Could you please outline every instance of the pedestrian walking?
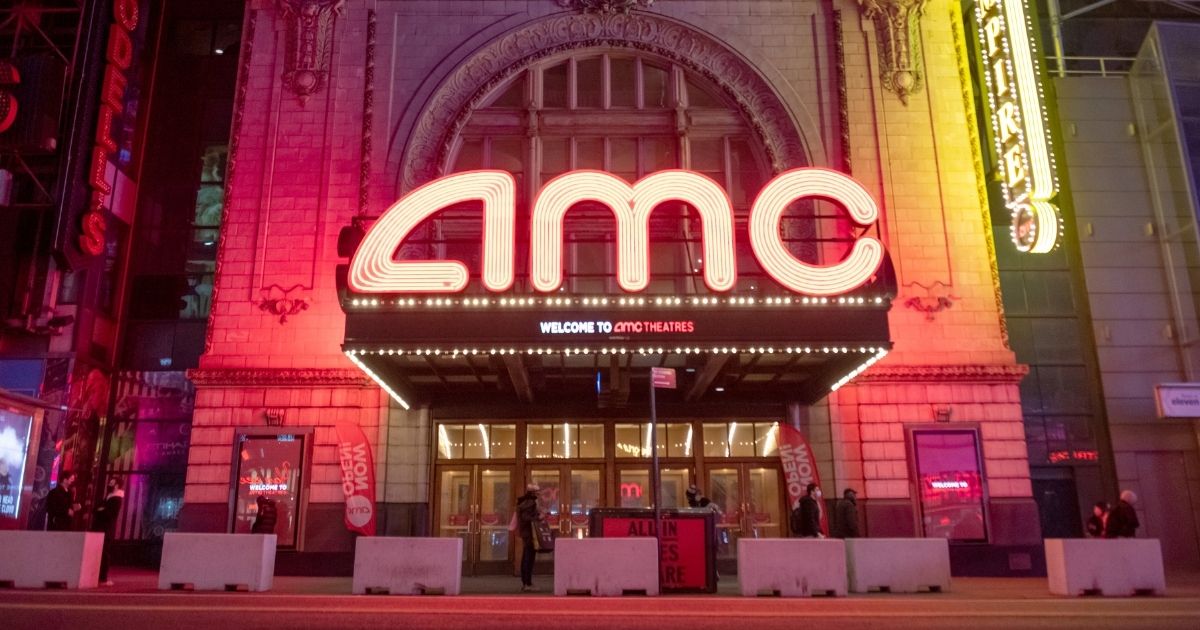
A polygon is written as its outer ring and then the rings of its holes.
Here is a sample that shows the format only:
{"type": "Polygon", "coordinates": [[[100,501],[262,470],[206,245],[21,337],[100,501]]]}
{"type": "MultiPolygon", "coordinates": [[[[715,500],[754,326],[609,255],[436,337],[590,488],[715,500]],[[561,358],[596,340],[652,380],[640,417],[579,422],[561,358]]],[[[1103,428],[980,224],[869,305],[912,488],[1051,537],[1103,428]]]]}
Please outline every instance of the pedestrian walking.
{"type": "Polygon", "coordinates": [[[275,501],[264,495],[259,495],[256,500],[257,508],[257,513],[251,529],[251,533],[256,534],[274,534],[278,516],[278,511],[275,501]]]}
{"type": "Polygon", "coordinates": [[[857,494],[854,489],[848,488],[843,491],[843,498],[838,501],[835,509],[836,519],[834,537],[844,539],[860,537],[857,504],[857,494]]]}
{"type": "Polygon", "coordinates": [[[47,520],[46,527],[47,531],[68,531],[72,529],[74,514],[82,507],[75,501],[73,487],[76,480],[76,474],[71,472],[60,478],[58,484],[47,494],[46,503],[47,520]]]}
{"type": "Polygon", "coordinates": [[[819,503],[822,493],[816,483],[808,483],[805,496],[801,498],[791,515],[791,528],[794,534],[800,537],[811,537],[824,538],[820,525],[820,507],[819,503]]]}
{"type": "Polygon", "coordinates": [[[1087,537],[1092,538],[1103,538],[1105,531],[1105,524],[1110,508],[1109,504],[1104,501],[1100,501],[1094,504],[1092,512],[1085,525],[1085,529],[1087,537]]]}
{"type": "Polygon", "coordinates": [[[113,582],[108,579],[108,571],[111,559],[111,549],[124,496],[120,481],[114,477],[108,480],[106,496],[102,503],[94,510],[91,526],[91,531],[104,533],[104,538],[99,575],[99,580],[103,586],[113,586],[113,582]]]}
{"type": "Polygon", "coordinates": [[[532,584],[532,578],[536,552],[534,544],[534,528],[535,522],[540,520],[541,516],[538,506],[538,497],[539,487],[535,484],[528,484],[525,493],[517,501],[518,532],[523,545],[520,571],[521,569],[522,592],[535,592],[539,589],[532,584]]]}
{"type": "Polygon", "coordinates": [[[1104,538],[1130,538],[1135,537],[1136,531],[1140,524],[1134,505],[1137,500],[1136,494],[1130,490],[1123,490],[1120,495],[1120,499],[1109,513],[1105,522],[1104,533],[1104,538]]]}
{"type": "Polygon", "coordinates": [[[686,498],[689,508],[696,508],[700,507],[700,499],[701,497],[699,488],[695,484],[691,484],[686,492],[686,498]]]}

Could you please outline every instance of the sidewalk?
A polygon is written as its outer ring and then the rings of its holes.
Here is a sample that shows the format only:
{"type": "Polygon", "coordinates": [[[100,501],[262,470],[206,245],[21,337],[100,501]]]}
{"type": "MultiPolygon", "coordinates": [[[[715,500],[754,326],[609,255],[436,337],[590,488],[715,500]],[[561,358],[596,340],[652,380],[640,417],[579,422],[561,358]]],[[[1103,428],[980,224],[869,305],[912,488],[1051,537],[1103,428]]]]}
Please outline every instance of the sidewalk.
{"type": "MultiPolygon", "coordinates": [[[[953,579],[951,591],[934,596],[927,594],[849,594],[850,598],[878,598],[935,597],[951,599],[997,600],[1002,599],[1062,599],[1049,593],[1046,578],[996,578],[958,577],[953,579]]],[[[516,597],[553,596],[553,575],[536,575],[534,581],[540,592],[534,593],[520,593],[520,578],[513,576],[490,575],[486,576],[463,576],[462,581],[462,595],[511,595],[516,597]]],[[[282,595],[351,595],[351,577],[311,577],[275,576],[271,593],[282,595]]],[[[114,567],[111,571],[112,587],[102,587],[91,592],[104,593],[144,593],[157,592],[157,571],[127,567],[114,567]]],[[[1167,577],[1167,598],[1200,598],[1200,573],[1194,574],[1172,574],[1167,577]]],[[[668,595],[662,597],[683,598],[741,597],[736,576],[727,576],[718,581],[718,593],[668,595]]]]}

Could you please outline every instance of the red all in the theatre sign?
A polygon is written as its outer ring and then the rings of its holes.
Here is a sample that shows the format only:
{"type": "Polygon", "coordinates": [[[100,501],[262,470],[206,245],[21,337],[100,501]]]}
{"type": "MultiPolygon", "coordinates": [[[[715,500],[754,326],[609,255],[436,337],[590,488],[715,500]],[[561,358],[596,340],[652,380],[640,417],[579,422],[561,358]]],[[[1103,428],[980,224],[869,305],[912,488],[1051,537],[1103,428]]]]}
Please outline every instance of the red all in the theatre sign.
{"type": "MultiPolygon", "coordinates": [[[[642,292],[649,284],[649,218],[654,209],[665,202],[684,202],[696,210],[702,222],[704,281],[712,292],[726,292],[734,289],[737,280],[733,206],[726,192],[715,181],[699,173],[683,170],[666,170],[647,175],[632,185],[612,174],[588,169],[566,173],[547,182],[533,203],[530,239],[530,281],[536,292],[557,292],[564,279],[564,219],[570,207],[581,202],[597,202],[611,209],[617,222],[617,270],[619,287],[628,292],[642,292]]],[[[465,264],[457,260],[395,260],[394,253],[416,227],[446,207],[466,202],[483,202],[482,283],[489,292],[507,292],[515,283],[516,182],[510,173],[497,170],[477,170],[449,175],[417,188],[388,208],[365,236],[351,260],[347,282],[352,291],[367,294],[421,293],[453,293],[465,290],[470,275],[465,264]]],[[[883,244],[872,236],[858,236],[846,258],[829,266],[804,263],[789,252],[780,235],[780,222],[788,205],[802,198],[823,198],[841,205],[855,224],[866,227],[878,220],[880,210],[861,184],[843,174],[823,168],[799,168],[780,173],[764,186],[751,207],[748,227],[751,248],[761,267],[780,285],[796,293],[813,296],[842,295],[870,281],[885,258],[883,244]]]]}

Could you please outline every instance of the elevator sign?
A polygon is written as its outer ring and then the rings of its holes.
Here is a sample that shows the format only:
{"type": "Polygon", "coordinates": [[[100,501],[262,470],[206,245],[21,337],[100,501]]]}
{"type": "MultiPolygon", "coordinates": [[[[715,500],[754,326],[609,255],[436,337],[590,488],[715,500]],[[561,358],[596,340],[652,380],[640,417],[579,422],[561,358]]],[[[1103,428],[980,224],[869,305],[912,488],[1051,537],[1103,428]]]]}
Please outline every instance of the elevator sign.
{"type": "Polygon", "coordinates": [[[1036,49],[1025,0],[976,0],[975,7],[986,88],[991,114],[991,133],[998,163],[1005,202],[1012,215],[1011,236],[1018,251],[1043,254],[1052,251],[1058,242],[1061,226],[1058,208],[1052,201],[1059,191],[1046,113],[1044,106],[1036,49]]]}
{"type": "MultiPolygon", "coordinates": [[[[733,207],[728,195],[715,181],[702,174],[684,170],[666,170],[647,175],[631,185],[619,177],[599,171],[582,170],[565,173],[547,182],[533,204],[529,239],[530,281],[536,292],[557,292],[564,281],[564,223],[567,212],[579,202],[594,202],[609,207],[617,221],[617,281],[624,292],[644,291],[650,283],[649,222],[651,213],[664,202],[684,202],[696,210],[702,222],[703,279],[712,292],[728,292],[735,288],[737,275],[733,207]]],[[[515,283],[516,209],[516,182],[510,173],[495,169],[452,174],[415,189],[391,206],[369,230],[351,260],[348,277],[349,288],[358,293],[456,293],[466,289],[469,275],[466,265],[458,260],[395,260],[395,252],[418,225],[445,208],[465,202],[483,202],[482,284],[489,292],[507,292],[515,283]]],[[[800,168],[782,172],[766,184],[751,207],[748,228],[751,250],[764,271],[782,286],[795,293],[816,296],[841,295],[861,286],[873,277],[883,261],[884,247],[878,239],[860,234],[845,259],[830,265],[813,265],[794,257],[779,234],[782,216],[791,203],[802,198],[824,198],[842,206],[856,225],[868,228],[880,217],[876,203],[858,182],[841,173],[821,168],[800,168]]]]}

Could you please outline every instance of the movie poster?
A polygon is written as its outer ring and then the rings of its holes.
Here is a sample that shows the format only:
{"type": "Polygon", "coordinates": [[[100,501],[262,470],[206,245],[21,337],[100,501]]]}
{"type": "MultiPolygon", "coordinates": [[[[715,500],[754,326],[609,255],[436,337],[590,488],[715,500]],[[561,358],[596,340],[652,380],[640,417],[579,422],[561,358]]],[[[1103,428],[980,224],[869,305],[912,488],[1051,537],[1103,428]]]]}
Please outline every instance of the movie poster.
{"type": "Polygon", "coordinates": [[[9,521],[11,527],[21,515],[21,493],[25,481],[24,477],[33,420],[31,416],[0,409],[0,522],[9,521]]]}
{"type": "Polygon", "coordinates": [[[275,532],[279,547],[294,547],[296,543],[300,505],[301,473],[303,469],[304,437],[300,435],[283,434],[279,435],[242,435],[238,450],[236,495],[232,533],[250,533],[258,513],[258,497],[263,496],[275,503],[276,510],[275,532]]]}

